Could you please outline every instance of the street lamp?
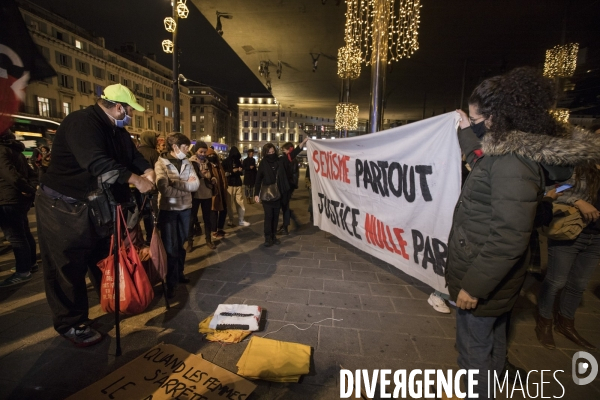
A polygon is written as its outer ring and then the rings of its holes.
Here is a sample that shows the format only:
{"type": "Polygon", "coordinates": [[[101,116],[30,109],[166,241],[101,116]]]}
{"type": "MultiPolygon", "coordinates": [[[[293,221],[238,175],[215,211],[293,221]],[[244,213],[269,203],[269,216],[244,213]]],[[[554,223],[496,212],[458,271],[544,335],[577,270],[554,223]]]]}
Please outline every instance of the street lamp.
{"type": "Polygon", "coordinates": [[[186,5],[186,0],[171,0],[172,10],[172,17],[168,17],[164,19],[164,25],[166,30],[172,33],[172,40],[164,40],[162,43],[163,51],[173,54],[172,81],[173,92],[172,97],[173,123],[174,131],[181,131],[180,116],[179,80],[179,51],[177,45],[177,30],[178,18],[186,19],[189,14],[189,10],[186,5]]]}

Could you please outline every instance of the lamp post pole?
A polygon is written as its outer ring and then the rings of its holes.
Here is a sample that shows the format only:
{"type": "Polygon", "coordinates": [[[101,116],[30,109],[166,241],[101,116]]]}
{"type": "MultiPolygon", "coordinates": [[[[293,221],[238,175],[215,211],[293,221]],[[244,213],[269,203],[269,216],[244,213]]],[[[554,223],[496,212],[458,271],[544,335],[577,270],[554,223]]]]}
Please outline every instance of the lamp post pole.
{"type": "MultiPolygon", "coordinates": [[[[173,50],[173,65],[172,69],[173,75],[173,88],[172,101],[173,123],[173,132],[181,132],[180,117],[179,85],[179,54],[177,42],[177,33],[178,29],[176,29],[172,32],[173,50]]],[[[177,25],[178,22],[178,15],[175,0],[172,0],[172,17],[177,25]]]]}
{"type": "Polygon", "coordinates": [[[382,0],[376,0],[374,5],[375,17],[373,21],[373,48],[371,56],[371,96],[369,126],[369,133],[377,132],[381,129],[383,116],[383,96],[385,81],[387,58],[387,46],[388,18],[389,10],[386,6],[388,1],[382,0]]]}

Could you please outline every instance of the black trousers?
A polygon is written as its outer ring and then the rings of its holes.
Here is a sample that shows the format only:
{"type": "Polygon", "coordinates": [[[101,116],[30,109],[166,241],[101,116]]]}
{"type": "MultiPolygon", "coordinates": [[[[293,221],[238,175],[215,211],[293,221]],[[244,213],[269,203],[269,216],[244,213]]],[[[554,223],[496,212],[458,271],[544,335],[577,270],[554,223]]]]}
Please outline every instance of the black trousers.
{"type": "Polygon", "coordinates": [[[222,230],[224,227],[227,216],[227,209],[225,209],[221,211],[211,211],[210,216],[211,214],[211,231],[213,232],[217,232],[217,230],[222,230]]]}
{"type": "Polygon", "coordinates": [[[90,278],[99,294],[102,275],[97,263],[102,259],[108,256],[110,244],[110,237],[100,237],[96,232],[88,215],[88,205],[82,202],[68,203],[60,199],[54,199],[38,189],[35,202],[39,243],[44,272],[44,281],[47,300],[51,310],[55,330],[60,334],[64,334],[72,327],[88,321],[88,301],[85,277],[89,269],[90,278]]]}
{"type": "Polygon", "coordinates": [[[283,227],[289,227],[291,218],[298,226],[298,223],[295,215],[291,209],[290,204],[294,189],[290,189],[290,190],[282,194],[281,199],[281,210],[283,214],[283,227]]]}
{"type": "Polygon", "coordinates": [[[202,216],[204,224],[204,230],[205,238],[210,238],[210,234],[212,230],[211,227],[212,226],[211,219],[212,198],[202,199],[192,198],[192,204],[190,224],[188,237],[188,241],[193,239],[194,235],[193,228],[193,224],[198,221],[198,210],[201,209],[202,211],[202,216]]]}
{"type": "Polygon", "coordinates": [[[262,202],[263,207],[264,211],[264,234],[266,239],[272,238],[271,239],[275,238],[277,230],[277,226],[281,207],[281,202],[279,201],[275,202],[262,202]]]}

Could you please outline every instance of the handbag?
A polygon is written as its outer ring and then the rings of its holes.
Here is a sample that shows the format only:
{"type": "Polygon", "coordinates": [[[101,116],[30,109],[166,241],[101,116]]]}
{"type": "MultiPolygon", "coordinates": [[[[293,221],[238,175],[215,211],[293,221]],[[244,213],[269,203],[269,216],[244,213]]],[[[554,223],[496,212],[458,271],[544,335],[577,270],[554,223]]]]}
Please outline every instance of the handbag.
{"type": "MultiPolygon", "coordinates": [[[[117,208],[117,232],[112,235],[110,251],[108,257],[102,260],[97,264],[103,274],[101,284],[101,298],[100,300],[103,311],[110,313],[114,312],[115,308],[114,261],[114,240],[117,240],[119,263],[120,307],[120,313],[133,315],[142,313],[148,306],[154,297],[153,289],[136,249],[134,245],[125,246],[124,242],[121,238],[121,227],[127,225],[120,204],[117,208]]],[[[132,240],[127,229],[125,229],[128,241],[132,244],[132,240]]]]}
{"type": "Polygon", "coordinates": [[[154,284],[162,282],[166,279],[167,271],[167,256],[165,248],[158,229],[155,223],[150,244],[150,259],[148,263],[148,275],[150,282],[154,284]]]}
{"type": "Polygon", "coordinates": [[[553,203],[552,210],[553,218],[549,225],[541,228],[543,234],[550,239],[557,240],[573,240],[577,238],[582,231],[585,225],[582,219],[581,214],[577,208],[569,205],[557,203],[553,203]]]}
{"type": "Polygon", "coordinates": [[[276,182],[272,184],[261,184],[261,188],[259,198],[261,202],[267,202],[279,200],[281,196],[277,182],[279,181],[278,174],[278,167],[276,167],[275,172],[276,182]]]}

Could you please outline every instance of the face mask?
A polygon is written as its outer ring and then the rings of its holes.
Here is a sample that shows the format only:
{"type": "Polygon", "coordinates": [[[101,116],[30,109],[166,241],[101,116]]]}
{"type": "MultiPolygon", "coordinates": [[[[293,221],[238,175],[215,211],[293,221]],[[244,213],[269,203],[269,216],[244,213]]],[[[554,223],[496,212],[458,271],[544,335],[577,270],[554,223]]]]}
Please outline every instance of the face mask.
{"type": "Polygon", "coordinates": [[[473,125],[472,123],[471,128],[478,138],[480,139],[486,134],[487,130],[487,129],[485,125],[485,120],[473,125]]]}
{"type": "Polygon", "coordinates": [[[197,158],[202,161],[205,161],[207,159],[206,155],[197,155],[197,158]]]}
{"type": "Polygon", "coordinates": [[[126,126],[130,125],[131,123],[132,118],[125,112],[125,117],[124,115],[123,119],[117,119],[113,118],[115,122],[115,125],[120,128],[124,128],[126,126]]]}
{"type": "Polygon", "coordinates": [[[276,154],[267,154],[265,157],[267,160],[273,162],[273,161],[277,161],[277,157],[278,158],[276,154]]]}
{"type": "Polygon", "coordinates": [[[182,152],[179,148],[174,148],[175,152],[175,156],[180,160],[182,160],[186,158],[186,154],[182,152]]]}
{"type": "Polygon", "coordinates": [[[208,157],[207,156],[208,161],[210,161],[212,163],[216,164],[217,162],[217,158],[212,156],[208,157]]]}

